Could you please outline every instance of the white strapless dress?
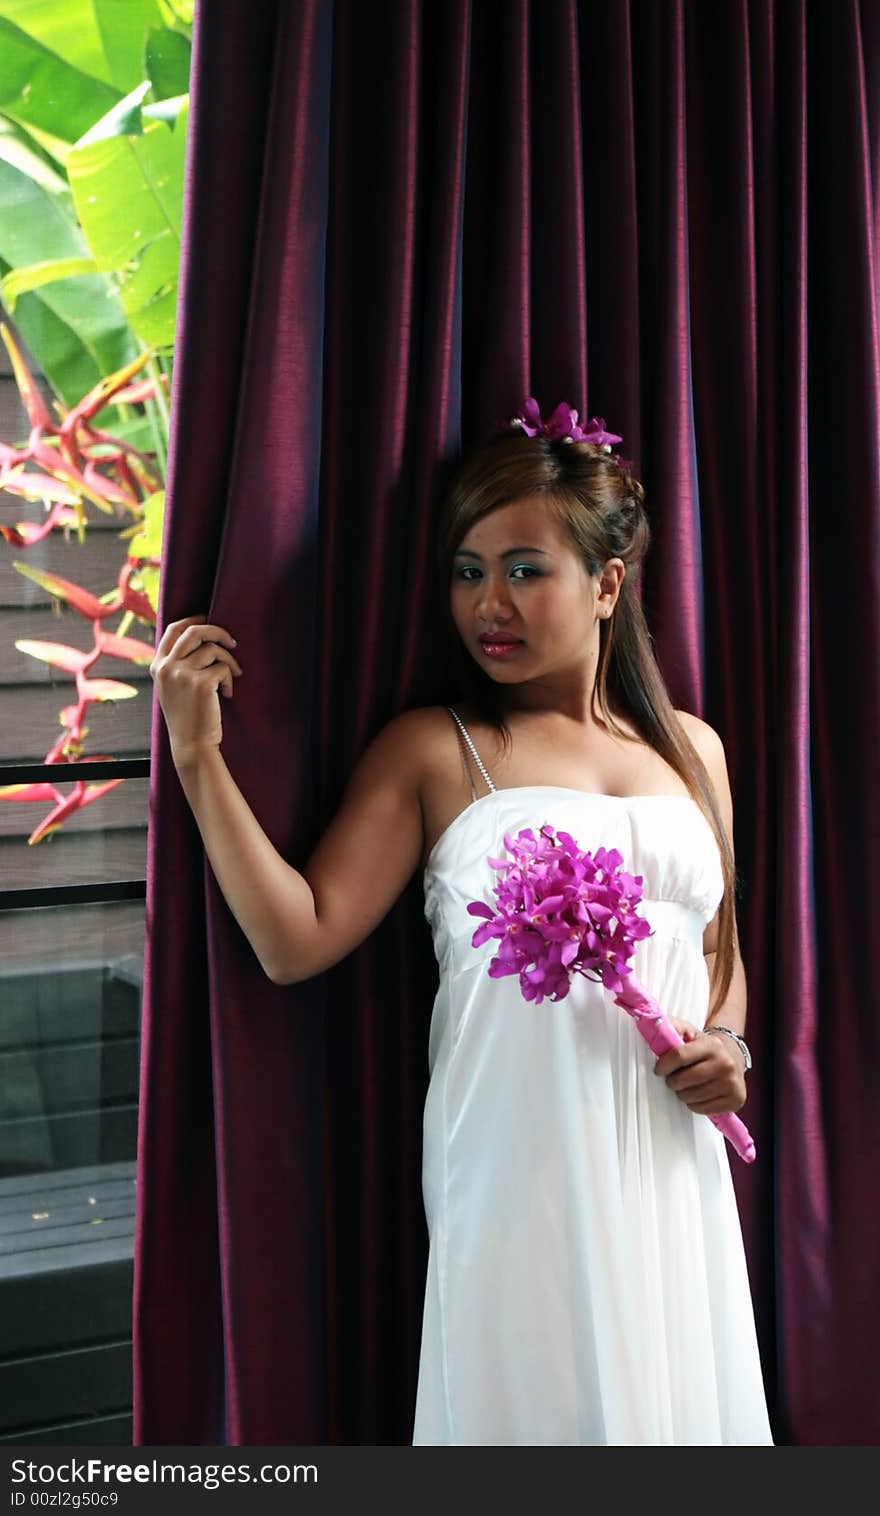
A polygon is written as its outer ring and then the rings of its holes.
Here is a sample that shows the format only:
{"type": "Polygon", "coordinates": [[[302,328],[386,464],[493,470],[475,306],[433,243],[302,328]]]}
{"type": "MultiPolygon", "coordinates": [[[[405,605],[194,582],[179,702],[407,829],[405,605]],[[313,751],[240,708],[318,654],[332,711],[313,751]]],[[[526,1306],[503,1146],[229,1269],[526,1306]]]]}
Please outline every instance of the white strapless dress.
{"type": "Polygon", "coordinates": [[[440,975],[429,1035],[430,1080],[424,1113],[423,1192],[430,1240],[413,1444],[719,1445],[772,1443],[740,1224],[725,1140],[706,1116],[695,1116],[652,1071],[655,1059],[631,1019],[600,984],[575,974],[567,999],[535,1005],[523,1000],[516,975],[493,981],[486,972],[496,944],[470,945],[480,921],[465,910],[473,898],[493,904],[496,875],[486,858],[504,856],[503,834],[545,824],[570,832],[583,848],[618,847],[628,871],[643,876],[641,911],[656,933],[636,946],[632,970],[668,1013],[704,1025],[710,985],[701,940],[723,894],[723,877],[715,837],[697,804],[687,795],[608,796],[549,786],[530,786],[489,792],[471,803],[439,838],[424,870],[425,914],[432,928],[440,975]]]}

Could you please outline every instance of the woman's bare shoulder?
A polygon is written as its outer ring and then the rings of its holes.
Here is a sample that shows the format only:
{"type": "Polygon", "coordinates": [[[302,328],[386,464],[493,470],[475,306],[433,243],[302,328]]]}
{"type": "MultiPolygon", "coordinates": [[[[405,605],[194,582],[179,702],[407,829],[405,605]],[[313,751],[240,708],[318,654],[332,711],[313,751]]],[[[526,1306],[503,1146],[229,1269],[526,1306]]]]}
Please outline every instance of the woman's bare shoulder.
{"type": "MultiPolygon", "coordinates": [[[[459,743],[458,727],[447,706],[436,705],[412,708],[402,713],[389,726],[395,724],[397,739],[409,755],[410,760],[422,781],[438,770],[448,772],[450,756],[456,751],[459,743]]],[[[488,728],[473,708],[460,700],[451,707],[477,743],[486,744],[488,728]]]]}
{"type": "Polygon", "coordinates": [[[728,834],[733,846],[733,819],[731,785],[723,741],[715,729],[702,719],[682,710],[675,712],[703,763],[713,785],[720,809],[728,834]]]}
{"type": "MultiPolygon", "coordinates": [[[[447,734],[455,735],[456,725],[447,707],[441,705],[412,707],[401,713],[389,724],[388,731],[393,726],[402,744],[410,750],[413,756],[422,759],[430,757],[436,750],[438,738],[445,740],[447,734]]],[[[463,720],[462,708],[455,706],[456,710],[463,720]]]]}
{"type": "Polygon", "coordinates": [[[411,769],[421,769],[425,757],[429,755],[445,725],[452,729],[455,725],[444,706],[425,706],[407,709],[390,718],[377,737],[387,752],[396,754],[411,769]]]}
{"type": "Polygon", "coordinates": [[[455,731],[456,724],[449,710],[453,710],[464,724],[479,723],[480,718],[475,709],[464,701],[456,701],[452,706],[438,705],[415,707],[401,713],[395,720],[407,722],[413,734],[420,731],[436,734],[437,730],[449,729],[455,731]]]}
{"type": "Polygon", "coordinates": [[[675,714],[703,761],[711,768],[711,760],[717,760],[719,749],[723,752],[723,745],[720,737],[713,727],[697,716],[684,710],[675,710],[675,714]]]}
{"type": "Polygon", "coordinates": [[[415,737],[424,732],[436,731],[437,727],[443,724],[452,725],[452,719],[446,706],[439,705],[408,708],[392,719],[399,724],[399,729],[415,737]]]}

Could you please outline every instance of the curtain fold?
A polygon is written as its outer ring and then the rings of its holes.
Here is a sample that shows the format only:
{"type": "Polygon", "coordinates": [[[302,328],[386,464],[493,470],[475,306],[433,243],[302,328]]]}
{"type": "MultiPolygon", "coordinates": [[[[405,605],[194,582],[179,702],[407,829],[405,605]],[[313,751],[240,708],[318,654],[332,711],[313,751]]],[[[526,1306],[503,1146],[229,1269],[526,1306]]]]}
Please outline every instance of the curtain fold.
{"type": "MultiPolygon", "coordinates": [[[[740,932],[749,985],[748,1039],[755,1055],[747,1114],[759,1161],[734,1169],[775,1436],[780,1443],[872,1443],[880,1417],[875,1314],[868,1309],[880,1254],[872,1115],[879,1067],[872,863],[880,831],[874,759],[879,737],[878,238],[880,17],[867,0],[808,7],[805,0],[504,0],[275,0],[211,4],[198,5],[160,627],[199,610],[234,632],[244,673],[224,710],[224,757],[261,825],[287,859],[301,868],[337,808],[358,753],[398,710],[454,700],[433,547],[438,494],[455,453],[495,429],[530,394],[604,416],[645,481],[654,540],[640,588],[673,702],[704,717],[724,738],[734,797],[740,932]]],[[[418,875],[368,942],[316,982],[272,987],[218,891],[173,768],[158,707],[153,736],[135,1275],[135,1444],[408,1443],[411,1439],[427,1246],[419,1177],[428,1029],[436,972],[418,875]]]]}
{"type": "MultiPolygon", "coordinates": [[[[311,741],[318,548],[317,489],[321,443],[322,312],[328,181],[327,136],[332,50],[331,12],[317,4],[224,10],[223,27],[211,25],[211,7],[197,21],[184,260],[160,625],[195,610],[236,631],[244,674],[224,714],[224,755],[258,821],[283,853],[297,858],[308,844],[315,783],[307,758],[311,741]],[[247,80],[240,111],[217,109],[225,79],[232,105],[233,79],[247,80]]],[[[321,1441],[325,1435],[321,1185],[324,986],[319,979],[290,991],[270,984],[219,892],[173,769],[157,702],[154,729],[138,1172],[139,1177],[135,1272],[135,1443],[248,1444],[321,1441]]]]}

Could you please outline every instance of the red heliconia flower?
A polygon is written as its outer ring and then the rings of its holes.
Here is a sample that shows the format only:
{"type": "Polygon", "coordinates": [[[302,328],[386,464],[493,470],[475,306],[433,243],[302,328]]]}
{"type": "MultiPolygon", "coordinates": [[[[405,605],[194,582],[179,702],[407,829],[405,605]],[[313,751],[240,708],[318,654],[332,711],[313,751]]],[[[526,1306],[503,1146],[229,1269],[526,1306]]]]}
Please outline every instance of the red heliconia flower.
{"type": "Polygon", "coordinates": [[[51,800],[55,802],[53,808],[42,820],[28,838],[29,845],[35,845],[60,827],[64,820],[86,805],[90,804],[124,781],[120,779],[113,779],[99,784],[86,785],[81,781],[76,782],[70,794],[65,796],[52,784],[45,782],[16,785],[0,786],[0,799],[30,803],[51,800]]]}
{"type": "MultiPolygon", "coordinates": [[[[76,526],[82,540],[86,525],[84,502],[88,500],[105,514],[142,516],[143,499],[161,487],[161,478],[149,456],[93,424],[95,415],[110,402],[137,404],[158,393],[154,379],[133,381],[151,355],[144,352],[116,373],[101,379],[80,402],[68,410],[56,403],[60,419],[53,419],[17,344],[5,326],[0,327],[31,427],[27,445],[19,449],[0,442],[0,489],[47,505],[45,520],[0,527],[4,539],[17,547],[30,547],[58,527],[76,526]]],[[[147,564],[159,568],[159,560],[128,557],[121,567],[114,593],[102,599],[59,575],[18,562],[13,566],[92,623],[94,646],[85,651],[58,643],[17,640],[18,649],[75,677],[77,699],[60,710],[61,733],[46,756],[45,763],[71,769],[82,757],[88,707],[93,702],[133,698],[138,692],[132,685],[88,675],[93,665],[102,655],[146,664],[152,661],[153,647],[123,633],[132,617],[154,626],[157,616],[147,595],[131,586],[130,578],[147,564]],[[109,616],[122,610],[121,631],[109,631],[105,624],[109,616]]],[[[0,800],[52,800],[53,808],[28,839],[31,845],[54,833],[75,810],[91,803],[123,781],[118,779],[86,787],[80,780],[66,797],[52,785],[0,786],[0,800]]]]}
{"type": "Polygon", "coordinates": [[[0,526],[0,531],[6,540],[15,546],[30,546],[46,537],[57,525],[79,525],[80,517],[77,510],[63,504],[57,504],[48,514],[44,523],[19,522],[15,527],[0,526]]]}

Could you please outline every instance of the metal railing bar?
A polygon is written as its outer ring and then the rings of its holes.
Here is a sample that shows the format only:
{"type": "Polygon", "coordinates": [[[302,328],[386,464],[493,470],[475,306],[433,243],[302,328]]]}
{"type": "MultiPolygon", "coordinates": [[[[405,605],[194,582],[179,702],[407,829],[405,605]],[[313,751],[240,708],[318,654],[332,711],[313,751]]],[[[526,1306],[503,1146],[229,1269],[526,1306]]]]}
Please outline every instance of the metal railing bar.
{"type": "Polygon", "coordinates": [[[41,907],[146,899],[146,880],[123,880],[111,882],[71,885],[62,885],[0,890],[0,912],[41,907]]]}
{"type": "Polygon", "coordinates": [[[42,763],[0,764],[0,785],[49,781],[53,783],[71,783],[83,779],[94,779],[118,777],[149,777],[151,762],[149,757],[108,760],[83,760],[78,762],[50,764],[42,763]]]}

